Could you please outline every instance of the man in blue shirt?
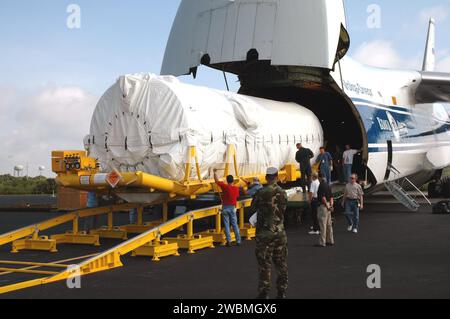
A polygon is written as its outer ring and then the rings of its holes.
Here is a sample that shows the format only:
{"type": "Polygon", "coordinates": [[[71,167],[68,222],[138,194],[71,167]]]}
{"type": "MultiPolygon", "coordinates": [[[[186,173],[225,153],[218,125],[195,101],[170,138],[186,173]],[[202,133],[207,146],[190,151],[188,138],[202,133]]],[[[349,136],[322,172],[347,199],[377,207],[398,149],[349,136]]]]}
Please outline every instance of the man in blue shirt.
{"type": "Polygon", "coordinates": [[[320,172],[323,174],[324,178],[329,185],[331,185],[331,169],[333,165],[333,159],[330,153],[325,151],[325,147],[321,147],[320,149],[320,153],[317,158],[316,163],[316,164],[320,163],[320,172]]]}
{"type": "Polygon", "coordinates": [[[253,184],[247,183],[248,189],[246,193],[249,196],[254,197],[259,190],[263,188],[263,187],[259,179],[260,178],[255,177],[253,180],[253,184]]]}
{"type": "MultiPolygon", "coordinates": [[[[90,217],[86,217],[84,221],[84,229],[87,233],[91,230],[96,229],[98,225],[98,216],[92,216],[90,217]]],[[[97,194],[94,192],[89,192],[87,195],[87,208],[97,208],[99,205],[99,200],[97,194]]]]}

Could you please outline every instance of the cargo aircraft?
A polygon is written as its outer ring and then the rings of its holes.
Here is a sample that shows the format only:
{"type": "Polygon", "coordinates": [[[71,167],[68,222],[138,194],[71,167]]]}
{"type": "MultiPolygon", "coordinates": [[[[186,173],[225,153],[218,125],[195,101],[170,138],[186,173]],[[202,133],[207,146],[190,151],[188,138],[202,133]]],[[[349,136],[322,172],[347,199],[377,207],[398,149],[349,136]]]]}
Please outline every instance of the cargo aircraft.
{"type": "MultiPolygon", "coordinates": [[[[310,109],[321,121],[326,145],[329,149],[349,144],[354,148],[362,150],[359,164],[354,167],[367,181],[367,192],[379,190],[386,185],[400,201],[411,204],[398,181],[406,179],[415,188],[440,179],[444,168],[450,165],[450,74],[436,72],[435,21],[431,18],[422,71],[399,70],[370,67],[357,62],[347,55],[351,39],[346,26],[346,14],[343,0],[268,0],[264,1],[246,0],[183,0],[178,11],[167,46],[161,74],[178,76],[192,74],[195,78],[199,65],[238,75],[241,87],[239,93],[246,95],[286,102],[295,102],[310,109]]],[[[314,138],[316,132],[309,132],[301,138],[305,141],[314,138]]]]}

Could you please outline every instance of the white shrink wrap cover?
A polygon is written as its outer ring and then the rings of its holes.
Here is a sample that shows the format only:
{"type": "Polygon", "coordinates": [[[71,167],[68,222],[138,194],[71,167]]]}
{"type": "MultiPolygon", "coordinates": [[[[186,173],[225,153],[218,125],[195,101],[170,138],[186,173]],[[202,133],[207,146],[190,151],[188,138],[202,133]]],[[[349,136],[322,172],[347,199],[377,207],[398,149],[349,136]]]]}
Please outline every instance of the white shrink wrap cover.
{"type": "MultiPolygon", "coordinates": [[[[182,83],[174,77],[145,74],[124,75],[103,95],[97,106],[92,119],[89,141],[90,156],[97,158],[105,171],[116,169],[123,172],[141,171],[172,180],[182,180],[190,146],[196,146],[203,178],[211,178],[213,168],[223,169],[226,161],[227,144],[236,144],[239,166],[239,172],[241,176],[257,173],[264,173],[269,166],[281,169],[288,163],[295,163],[296,143],[301,142],[316,153],[323,142],[323,132],[319,121],[313,113],[300,105],[256,98],[182,83]]],[[[193,180],[197,176],[193,168],[192,175],[193,180]]]]}

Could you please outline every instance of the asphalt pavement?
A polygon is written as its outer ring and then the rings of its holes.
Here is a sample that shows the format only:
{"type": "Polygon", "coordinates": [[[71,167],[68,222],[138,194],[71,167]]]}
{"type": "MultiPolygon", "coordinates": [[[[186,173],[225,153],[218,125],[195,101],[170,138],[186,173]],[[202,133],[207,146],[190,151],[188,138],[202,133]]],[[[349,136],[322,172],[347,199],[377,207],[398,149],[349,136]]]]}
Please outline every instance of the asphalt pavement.
{"type": "MultiPolygon", "coordinates": [[[[336,246],[327,248],[314,248],[318,238],[307,234],[308,225],[293,225],[288,228],[289,248],[289,298],[298,299],[321,298],[450,298],[450,215],[431,215],[431,207],[424,204],[419,212],[413,213],[381,196],[372,198],[361,216],[361,231],[357,236],[347,232],[343,215],[335,214],[335,230],[336,246]],[[367,272],[369,265],[378,265],[381,270],[381,289],[368,289],[367,279],[371,274],[367,272]]],[[[124,267],[83,277],[81,289],[68,289],[65,282],[36,287],[0,296],[0,298],[27,298],[31,299],[50,298],[146,298],[159,299],[163,298],[204,299],[251,299],[256,296],[257,278],[257,267],[254,253],[255,241],[247,241],[240,247],[207,249],[190,256],[183,251],[181,256],[164,258],[158,263],[151,262],[149,258],[123,256],[124,267]]],[[[119,242],[103,240],[101,248],[78,246],[59,246],[59,252],[55,254],[36,252],[24,252],[17,255],[9,254],[9,247],[0,247],[0,259],[55,261],[102,251],[119,242]]],[[[54,214],[10,213],[2,212],[0,216],[0,233],[54,216],[54,214]]],[[[30,275],[0,276],[0,285],[8,284],[15,280],[33,279],[30,275]]]]}

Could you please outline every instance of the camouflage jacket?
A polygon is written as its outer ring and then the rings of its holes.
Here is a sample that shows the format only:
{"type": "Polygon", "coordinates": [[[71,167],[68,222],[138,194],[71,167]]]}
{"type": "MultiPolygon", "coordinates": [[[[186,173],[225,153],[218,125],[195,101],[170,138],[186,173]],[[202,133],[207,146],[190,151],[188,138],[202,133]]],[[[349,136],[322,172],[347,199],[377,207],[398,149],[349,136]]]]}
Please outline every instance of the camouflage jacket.
{"type": "Polygon", "coordinates": [[[252,211],[257,213],[257,223],[256,227],[258,236],[264,235],[271,235],[284,234],[285,231],[284,226],[284,215],[286,210],[287,198],[287,194],[281,187],[276,184],[272,185],[269,185],[258,191],[253,200],[252,205],[252,211]]]}

